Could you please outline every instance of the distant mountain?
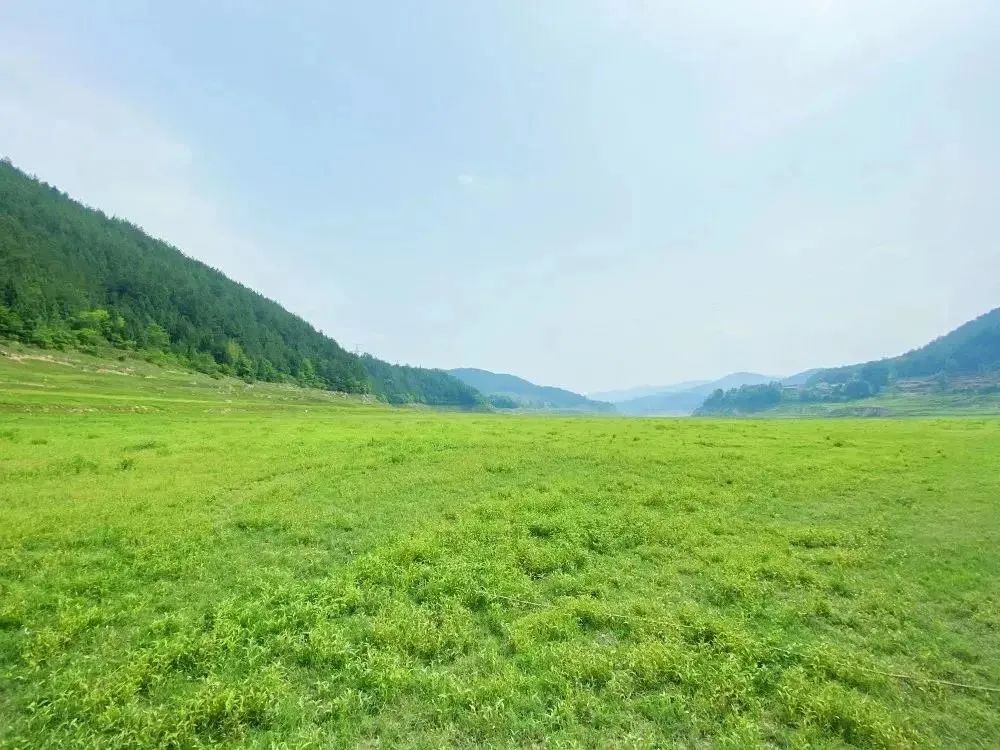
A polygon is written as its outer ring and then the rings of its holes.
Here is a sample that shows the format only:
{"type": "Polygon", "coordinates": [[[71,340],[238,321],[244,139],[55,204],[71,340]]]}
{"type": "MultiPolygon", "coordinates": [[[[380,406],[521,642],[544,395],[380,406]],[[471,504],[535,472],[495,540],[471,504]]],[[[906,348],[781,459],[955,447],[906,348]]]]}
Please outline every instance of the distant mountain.
{"type": "Polygon", "coordinates": [[[695,388],[687,391],[658,393],[617,403],[615,407],[619,413],[631,416],[688,416],[705,400],[706,395],[695,388]]]}
{"type": "Polygon", "coordinates": [[[922,408],[930,413],[952,410],[994,408],[1000,397],[1000,308],[996,308],[921,347],[898,356],[851,365],[804,372],[780,382],[747,385],[712,394],[698,410],[701,415],[740,415],[776,411],[785,414],[891,414],[895,408],[918,414],[922,408]]]}
{"type": "Polygon", "coordinates": [[[692,387],[675,391],[665,391],[620,402],[615,405],[620,413],[635,416],[682,416],[691,414],[717,389],[726,390],[745,385],[756,385],[771,382],[774,378],[756,373],[737,372],[712,381],[703,381],[692,387]]]}
{"type": "Polygon", "coordinates": [[[455,378],[490,398],[494,405],[503,408],[524,408],[569,410],[599,412],[610,412],[615,410],[611,404],[590,399],[578,393],[555,387],[537,385],[517,376],[473,368],[456,368],[447,372],[455,378]]]}
{"type": "Polygon", "coordinates": [[[707,394],[719,389],[725,390],[731,388],[746,385],[755,385],[767,383],[780,379],[781,378],[750,372],[737,372],[725,376],[698,387],[699,391],[707,394]]]}
{"type": "Polygon", "coordinates": [[[706,380],[692,380],[673,384],[660,386],[639,386],[627,389],[587,393],[587,397],[594,400],[615,403],[631,400],[664,393],[670,393],[688,390],[710,382],[706,380]]]}
{"type": "Polygon", "coordinates": [[[781,379],[780,381],[782,385],[791,386],[797,386],[804,385],[812,376],[821,371],[821,368],[812,368],[781,379]]]}
{"type": "Polygon", "coordinates": [[[286,382],[339,391],[371,393],[388,402],[473,406],[483,401],[476,391],[442,371],[400,366],[353,354],[303,320],[272,301],[123,220],[113,218],[70,199],[67,195],[0,160],[0,338],[14,339],[45,348],[74,347],[93,350],[98,347],[139,350],[161,362],[188,367],[212,374],[228,374],[251,380],[286,382]]]}

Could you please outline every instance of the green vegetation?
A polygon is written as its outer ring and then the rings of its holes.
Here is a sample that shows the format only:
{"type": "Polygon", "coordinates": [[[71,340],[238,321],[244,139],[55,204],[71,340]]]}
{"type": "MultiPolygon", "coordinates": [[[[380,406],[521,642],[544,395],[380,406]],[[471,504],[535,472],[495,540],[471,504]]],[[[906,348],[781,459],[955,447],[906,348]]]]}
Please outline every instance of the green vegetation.
{"type": "Polygon", "coordinates": [[[766,413],[773,416],[822,415],[829,416],[852,415],[882,416],[912,414],[1000,413],[1000,307],[919,348],[898,357],[838,368],[815,371],[803,382],[793,377],[794,384],[774,382],[713,392],[695,413],[699,415],[738,415],[766,413]]]}
{"type": "Polygon", "coordinates": [[[857,416],[896,417],[915,416],[1000,416],[1000,389],[979,389],[973,388],[962,390],[951,389],[937,390],[932,388],[911,390],[894,389],[863,400],[842,403],[832,402],[813,403],[786,399],[776,407],[767,411],[766,416],[793,417],[797,416],[830,417],[857,416]]]}
{"type": "Polygon", "coordinates": [[[539,409],[581,412],[613,412],[615,408],[611,404],[589,399],[578,393],[551,386],[540,386],[513,375],[496,373],[474,368],[458,368],[447,371],[449,374],[487,396],[492,406],[502,409],[539,409]]]}
{"type": "Polygon", "coordinates": [[[26,176],[8,162],[0,161],[0,339],[13,339],[50,349],[79,348],[96,354],[109,347],[143,352],[151,360],[195,369],[205,373],[236,376],[249,381],[290,382],[349,393],[372,393],[391,403],[413,402],[472,407],[483,403],[480,394],[441,371],[391,365],[371,357],[358,358],[278,304],[237,283],[126,222],[84,207],[52,187],[26,176]]]}
{"type": "Polygon", "coordinates": [[[477,390],[463,383],[442,370],[388,364],[369,355],[362,355],[361,361],[372,381],[377,384],[375,391],[391,404],[423,403],[440,406],[452,406],[475,407],[485,405],[486,401],[477,390]]]}
{"type": "Polygon", "coordinates": [[[716,389],[696,411],[696,415],[706,415],[723,414],[727,415],[750,414],[767,410],[781,403],[783,396],[783,389],[780,383],[774,382],[769,384],[755,385],[745,385],[729,390],[716,389]]]}
{"type": "Polygon", "coordinates": [[[991,415],[1000,414],[1000,373],[989,373],[980,377],[966,378],[942,377],[898,381],[872,394],[864,381],[853,380],[843,386],[828,388],[783,386],[778,383],[743,387],[726,391],[716,390],[695,413],[700,416],[735,416],[742,415],[781,416],[870,416],[991,415]]]}
{"type": "Polygon", "coordinates": [[[968,396],[973,401],[976,397],[1000,391],[1000,307],[967,323],[922,347],[899,356],[871,362],[819,371],[810,377],[796,397],[801,403],[833,403],[866,399],[887,390],[898,393],[951,393],[968,396]]]}
{"type": "Polygon", "coordinates": [[[892,381],[939,376],[971,376],[1000,371],[1000,308],[996,308],[922,347],[897,357],[844,367],[822,370],[811,377],[807,383],[847,384],[853,381],[865,382],[873,393],[892,381]]]}
{"type": "Polygon", "coordinates": [[[443,746],[588,746],[995,747],[1000,741],[1000,694],[923,680],[995,686],[1000,680],[1000,522],[999,421],[973,418],[865,421],[645,420],[494,416],[364,404],[364,397],[202,375],[136,361],[105,361],[79,354],[20,350],[0,358],[0,746],[188,747],[443,746]]]}

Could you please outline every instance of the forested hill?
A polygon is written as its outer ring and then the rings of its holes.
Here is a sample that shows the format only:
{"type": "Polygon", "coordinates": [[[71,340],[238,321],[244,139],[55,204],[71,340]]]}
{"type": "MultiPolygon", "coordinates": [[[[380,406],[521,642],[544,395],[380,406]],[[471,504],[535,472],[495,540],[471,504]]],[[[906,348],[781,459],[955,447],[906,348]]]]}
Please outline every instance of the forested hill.
{"type": "Polygon", "coordinates": [[[92,348],[107,346],[147,351],[202,371],[270,381],[292,381],[305,385],[350,392],[370,392],[387,401],[470,406],[483,400],[476,391],[440,370],[394,366],[370,357],[358,357],[277,304],[132,225],[81,205],[54,187],[33,179],[4,160],[0,164],[0,338],[16,339],[46,348],[69,347],[92,348]]]}
{"type": "Polygon", "coordinates": [[[592,400],[578,393],[555,387],[538,385],[517,376],[473,368],[458,368],[447,371],[450,374],[489,397],[494,406],[501,408],[520,408],[557,409],[602,412],[615,411],[611,404],[592,400]]]}
{"type": "Polygon", "coordinates": [[[796,409],[810,413],[817,413],[816,405],[877,404],[873,398],[892,399],[905,398],[914,403],[950,396],[950,406],[961,403],[972,404],[1000,392],[1000,308],[996,308],[919,348],[898,356],[846,366],[805,373],[785,381],[743,387],[726,391],[716,390],[695,413],[703,415],[749,414],[779,409],[796,409]]]}
{"type": "Polygon", "coordinates": [[[895,357],[848,366],[821,370],[808,379],[808,384],[813,385],[820,383],[838,384],[859,381],[868,383],[876,389],[893,381],[934,376],[969,376],[1000,371],[1000,308],[996,308],[917,349],[895,357]]]}

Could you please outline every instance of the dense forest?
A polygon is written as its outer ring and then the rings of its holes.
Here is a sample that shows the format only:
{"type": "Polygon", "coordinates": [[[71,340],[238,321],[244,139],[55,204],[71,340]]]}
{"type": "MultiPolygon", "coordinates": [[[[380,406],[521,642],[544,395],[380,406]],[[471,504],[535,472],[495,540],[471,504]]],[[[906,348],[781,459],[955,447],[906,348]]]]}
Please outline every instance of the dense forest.
{"type": "Polygon", "coordinates": [[[442,371],[392,365],[368,356],[358,357],[277,304],[128,223],[79,204],[55,188],[26,175],[5,160],[0,163],[0,336],[47,348],[74,347],[89,350],[108,347],[145,352],[148,357],[171,361],[212,374],[229,374],[249,380],[284,381],[333,390],[373,394],[388,402],[470,406],[484,402],[478,392],[442,371]]]}
{"type": "Polygon", "coordinates": [[[783,386],[778,381],[773,383],[745,385],[728,390],[716,389],[695,412],[696,415],[729,415],[750,414],[766,410],[780,403],[783,397],[783,386]]]}

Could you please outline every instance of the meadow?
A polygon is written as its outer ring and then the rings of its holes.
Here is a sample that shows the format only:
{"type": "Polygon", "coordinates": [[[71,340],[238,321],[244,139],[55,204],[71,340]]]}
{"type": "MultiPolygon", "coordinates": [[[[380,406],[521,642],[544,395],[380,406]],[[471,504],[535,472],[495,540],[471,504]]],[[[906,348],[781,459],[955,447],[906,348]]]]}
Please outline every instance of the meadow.
{"type": "Polygon", "coordinates": [[[980,417],[880,420],[744,420],[527,417],[391,408],[315,391],[214,379],[146,364],[8,351],[0,360],[0,747],[607,747],[997,747],[1000,735],[1000,420],[980,417]]]}
{"type": "Polygon", "coordinates": [[[821,403],[805,404],[793,402],[783,403],[774,408],[755,416],[762,418],[837,417],[863,416],[906,417],[970,416],[1000,418],[1000,391],[989,393],[964,392],[960,391],[936,393],[910,393],[891,390],[868,398],[842,403],[821,403]]]}

